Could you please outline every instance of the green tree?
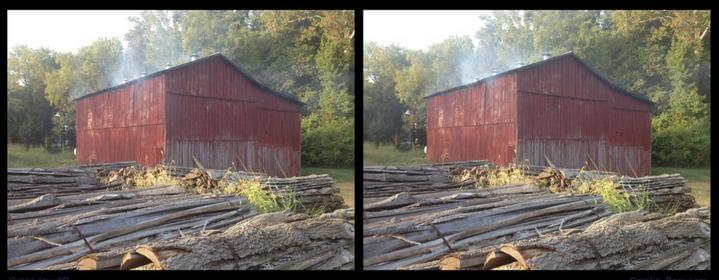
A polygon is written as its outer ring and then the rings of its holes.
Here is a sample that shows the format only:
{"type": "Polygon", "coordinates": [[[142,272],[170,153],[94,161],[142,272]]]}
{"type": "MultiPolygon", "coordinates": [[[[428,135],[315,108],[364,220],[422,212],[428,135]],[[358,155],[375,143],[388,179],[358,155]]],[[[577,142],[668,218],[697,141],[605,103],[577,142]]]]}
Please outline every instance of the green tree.
{"type": "Polygon", "coordinates": [[[119,83],[116,77],[119,71],[122,58],[122,45],[118,38],[109,39],[101,38],[86,46],[79,49],[76,55],[69,53],[60,53],[56,57],[57,70],[47,73],[45,79],[45,96],[50,105],[59,113],[53,117],[53,134],[68,141],[69,146],[74,146],[76,117],[74,99],[88,93],[103,89],[119,83]]]}
{"type": "Polygon", "coordinates": [[[51,141],[52,116],[56,113],[45,97],[45,75],[57,68],[53,52],[45,48],[33,49],[24,46],[12,48],[8,58],[8,115],[8,124],[10,140],[16,141],[23,144],[27,147],[40,145],[48,147],[51,141]]]}
{"type": "Polygon", "coordinates": [[[124,57],[119,77],[113,77],[118,81],[137,78],[141,72],[150,73],[164,68],[166,64],[175,65],[185,62],[190,53],[183,51],[181,35],[181,23],[186,13],[179,11],[145,11],[138,17],[129,17],[129,20],[133,25],[130,31],[125,34],[124,39],[127,43],[127,50],[123,55],[124,57]]]}
{"type": "Polygon", "coordinates": [[[395,92],[396,83],[395,78],[396,73],[409,65],[404,50],[396,46],[382,47],[370,42],[364,46],[363,63],[364,67],[363,76],[363,104],[364,108],[363,117],[363,139],[373,142],[377,145],[384,143],[397,143],[402,123],[401,117],[404,109],[395,92]]]}
{"type": "Polygon", "coordinates": [[[220,51],[262,83],[276,90],[293,94],[307,104],[304,109],[302,130],[303,162],[308,165],[348,165],[354,161],[354,142],[347,140],[354,138],[354,13],[350,11],[188,11],[181,22],[182,46],[187,52],[199,52],[204,55],[220,51]]]}
{"type": "Polygon", "coordinates": [[[56,58],[58,69],[55,71],[47,73],[45,80],[46,80],[45,96],[47,101],[60,113],[52,118],[54,135],[58,135],[65,139],[69,140],[69,146],[75,146],[75,135],[74,131],[75,119],[75,112],[74,103],[72,99],[73,92],[77,91],[79,82],[78,72],[79,72],[75,58],[71,53],[59,53],[56,58]]]}

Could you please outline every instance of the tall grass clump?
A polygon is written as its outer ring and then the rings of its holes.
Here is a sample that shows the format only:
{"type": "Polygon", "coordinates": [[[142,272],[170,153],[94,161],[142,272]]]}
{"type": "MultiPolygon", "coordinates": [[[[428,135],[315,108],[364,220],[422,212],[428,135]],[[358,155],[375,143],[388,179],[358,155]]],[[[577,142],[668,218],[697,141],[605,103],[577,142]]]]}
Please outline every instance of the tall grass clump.
{"type": "Polygon", "coordinates": [[[218,183],[220,192],[224,194],[237,195],[245,196],[253,207],[259,212],[264,213],[286,211],[296,212],[301,205],[297,197],[293,191],[282,191],[265,189],[258,178],[249,178],[233,179],[228,178],[228,171],[223,178],[218,183]]]}
{"type": "Polygon", "coordinates": [[[591,180],[577,179],[572,182],[573,188],[576,192],[597,195],[602,197],[604,203],[609,206],[613,213],[618,213],[639,210],[647,210],[653,207],[653,202],[648,192],[639,190],[627,189],[617,186],[611,178],[596,178],[591,180]]]}

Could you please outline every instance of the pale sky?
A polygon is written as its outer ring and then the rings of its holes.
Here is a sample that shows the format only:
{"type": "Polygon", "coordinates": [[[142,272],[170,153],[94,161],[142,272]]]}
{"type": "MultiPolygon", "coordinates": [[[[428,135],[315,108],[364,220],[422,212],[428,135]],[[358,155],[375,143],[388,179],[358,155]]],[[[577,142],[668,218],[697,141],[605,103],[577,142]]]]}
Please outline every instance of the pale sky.
{"type": "Polygon", "coordinates": [[[431,45],[453,36],[469,35],[474,42],[474,34],[480,29],[482,22],[478,16],[491,14],[492,11],[484,10],[469,11],[445,10],[412,10],[408,11],[388,10],[379,10],[369,11],[365,10],[363,19],[364,25],[363,35],[365,42],[375,42],[381,45],[387,45],[394,44],[408,49],[425,50],[431,45]]]}
{"type": "Polygon", "coordinates": [[[86,10],[76,11],[70,10],[40,11],[8,10],[8,35],[8,52],[17,45],[25,44],[32,48],[45,47],[55,51],[66,52],[70,51],[75,52],[81,47],[85,46],[102,37],[118,37],[122,42],[124,34],[132,27],[128,17],[140,15],[141,11],[127,10],[121,10],[113,11],[109,10],[101,11],[86,10]]]}

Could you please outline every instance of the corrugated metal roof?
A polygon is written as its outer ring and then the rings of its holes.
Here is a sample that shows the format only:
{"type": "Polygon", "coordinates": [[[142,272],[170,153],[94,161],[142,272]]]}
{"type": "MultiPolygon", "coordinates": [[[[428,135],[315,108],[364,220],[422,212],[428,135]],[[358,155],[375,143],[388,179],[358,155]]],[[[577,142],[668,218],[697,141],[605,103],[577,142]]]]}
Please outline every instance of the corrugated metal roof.
{"type": "Polygon", "coordinates": [[[609,81],[601,75],[594,69],[588,65],[574,54],[573,52],[568,52],[550,58],[505,71],[491,76],[485,77],[477,81],[467,84],[458,86],[437,92],[429,94],[424,98],[428,98],[459,89],[466,88],[477,85],[488,80],[497,78],[497,77],[512,73],[541,65],[547,62],[566,57],[571,57],[577,60],[582,65],[588,69],[603,82],[613,89],[646,103],[654,105],[655,103],[645,96],[640,94],[630,92],[616,85],[609,81]]]}
{"type": "Polygon", "coordinates": [[[149,74],[143,77],[132,80],[115,86],[103,89],[83,95],[74,99],[75,100],[79,100],[94,95],[110,90],[130,85],[135,83],[144,81],[146,79],[181,68],[194,64],[204,62],[216,57],[220,58],[230,65],[239,73],[247,78],[252,83],[256,86],[282,98],[302,105],[306,105],[295,97],[289,94],[276,91],[269,88],[259,82],[249,75],[238,66],[232,62],[219,52],[211,55],[178,65],[149,74]]]}

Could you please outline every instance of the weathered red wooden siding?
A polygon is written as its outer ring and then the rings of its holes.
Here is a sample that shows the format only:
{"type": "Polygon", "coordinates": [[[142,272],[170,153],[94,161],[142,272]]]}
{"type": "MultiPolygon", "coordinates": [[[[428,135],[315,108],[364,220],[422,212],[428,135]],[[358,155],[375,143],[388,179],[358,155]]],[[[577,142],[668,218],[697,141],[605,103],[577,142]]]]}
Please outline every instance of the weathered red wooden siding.
{"type": "Polygon", "coordinates": [[[122,87],[111,89],[77,100],[76,104],[77,128],[77,161],[82,164],[113,162],[133,160],[148,165],[154,165],[161,162],[164,145],[164,76],[160,75],[122,87]]]}
{"type": "Polygon", "coordinates": [[[572,55],[565,55],[470,85],[432,96],[427,99],[427,136],[429,160],[435,162],[460,160],[487,159],[501,165],[513,162],[541,165],[546,165],[545,156],[559,167],[579,168],[585,166],[618,172],[628,175],[647,175],[651,167],[651,104],[639,100],[611,87],[595,75],[572,55]]]}
{"type": "Polygon", "coordinates": [[[610,150],[607,161],[610,170],[620,170],[624,174],[629,174],[648,175],[651,169],[651,123],[652,107],[635,99],[625,95],[617,93],[609,96],[608,103],[609,110],[608,117],[609,126],[608,135],[608,143],[610,150]]]}
{"type": "Polygon", "coordinates": [[[167,144],[166,159],[182,166],[191,166],[193,155],[208,168],[227,168],[234,163],[239,169],[243,166],[252,171],[263,172],[273,176],[295,176],[300,174],[300,108],[298,104],[276,96],[255,85],[234,70],[230,64],[218,57],[208,61],[173,70],[167,73],[167,144]]]}
{"type": "Polygon", "coordinates": [[[545,164],[545,156],[559,167],[578,168],[585,166],[615,171],[629,175],[647,175],[650,168],[650,131],[651,105],[628,96],[608,86],[572,57],[566,56],[517,72],[518,105],[518,162],[541,165],[545,164]]]}
{"type": "Polygon", "coordinates": [[[477,84],[452,90],[427,99],[427,127],[428,159],[433,162],[440,162],[479,159],[487,159],[499,164],[506,164],[513,161],[515,157],[517,127],[516,126],[516,86],[514,74],[509,74],[477,84]]]}

